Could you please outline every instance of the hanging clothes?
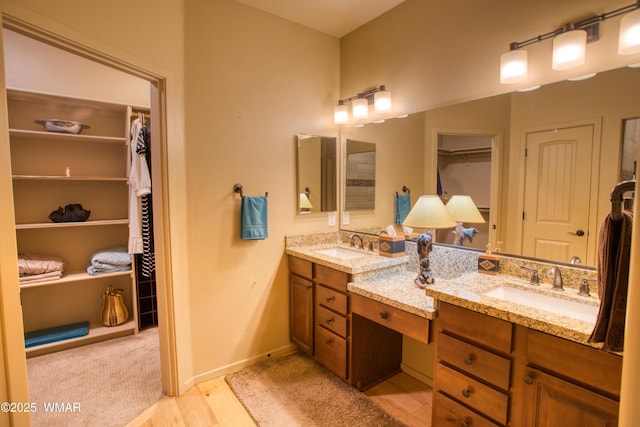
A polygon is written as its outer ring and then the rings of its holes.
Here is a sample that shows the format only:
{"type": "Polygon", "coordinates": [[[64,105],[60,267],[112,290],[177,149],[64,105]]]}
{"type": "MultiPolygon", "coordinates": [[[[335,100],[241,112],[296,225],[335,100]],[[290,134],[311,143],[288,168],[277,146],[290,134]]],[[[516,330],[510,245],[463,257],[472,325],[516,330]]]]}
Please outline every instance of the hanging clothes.
{"type": "Polygon", "coordinates": [[[129,148],[130,156],[129,184],[130,190],[129,217],[129,233],[128,252],[132,254],[143,253],[144,249],[142,231],[142,197],[151,193],[151,180],[145,154],[140,154],[137,150],[140,133],[144,126],[140,117],[133,121],[130,130],[129,148]]]}
{"type": "MultiPolygon", "coordinates": [[[[151,277],[152,273],[155,269],[155,264],[153,234],[152,196],[151,192],[141,197],[141,210],[142,232],[143,248],[141,260],[141,272],[144,277],[151,277]]],[[[139,155],[144,155],[146,160],[149,173],[151,169],[150,152],[150,131],[143,121],[143,126],[140,130],[136,143],[136,150],[139,155]]]]}

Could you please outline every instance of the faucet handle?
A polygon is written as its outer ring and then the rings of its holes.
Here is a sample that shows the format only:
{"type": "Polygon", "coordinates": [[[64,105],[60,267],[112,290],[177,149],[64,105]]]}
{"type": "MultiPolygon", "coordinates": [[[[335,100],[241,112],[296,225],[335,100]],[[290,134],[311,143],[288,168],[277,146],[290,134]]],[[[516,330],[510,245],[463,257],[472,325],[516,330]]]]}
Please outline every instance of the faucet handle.
{"type": "Polygon", "coordinates": [[[533,286],[539,286],[539,282],[538,269],[524,265],[521,265],[520,268],[530,271],[531,271],[531,275],[530,277],[529,284],[533,286]]]}
{"type": "Polygon", "coordinates": [[[582,282],[579,289],[578,295],[585,296],[591,296],[590,291],[589,282],[594,282],[598,280],[596,278],[592,278],[582,277],[582,282]]]}

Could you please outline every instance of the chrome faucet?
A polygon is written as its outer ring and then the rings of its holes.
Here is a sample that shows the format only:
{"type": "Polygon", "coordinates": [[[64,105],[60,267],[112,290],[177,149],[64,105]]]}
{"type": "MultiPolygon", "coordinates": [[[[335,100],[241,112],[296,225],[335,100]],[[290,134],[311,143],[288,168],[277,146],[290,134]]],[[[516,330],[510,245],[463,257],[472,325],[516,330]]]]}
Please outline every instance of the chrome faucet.
{"type": "Polygon", "coordinates": [[[532,272],[530,277],[529,284],[533,286],[539,286],[539,283],[538,270],[535,268],[524,265],[521,265],[520,268],[525,269],[532,272]]]}
{"type": "Polygon", "coordinates": [[[554,277],[553,285],[552,289],[554,290],[563,291],[563,281],[560,269],[558,266],[552,266],[549,270],[549,275],[553,275],[554,277]]]}
{"type": "Polygon", "coordinates": [[[363,242],[362,237],[357,234],[353,234],[349,236],[350,244],[351,247],[355,247],[355,242],[354,242],[356,238],[359,240],[359,248],[364,250],[364,246],[363,242]]]}

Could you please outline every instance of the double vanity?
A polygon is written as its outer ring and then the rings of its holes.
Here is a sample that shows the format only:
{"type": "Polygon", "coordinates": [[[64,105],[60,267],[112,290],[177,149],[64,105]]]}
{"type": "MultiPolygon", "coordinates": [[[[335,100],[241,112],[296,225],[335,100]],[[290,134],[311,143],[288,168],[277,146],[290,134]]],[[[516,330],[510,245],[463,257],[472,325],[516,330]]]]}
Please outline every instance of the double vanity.
{"type": "Polygon", "coordinates": [[[599,303],[594,289],[591,296],[578,295],[578,289],[594,276],[594,271],[561,266],[564,291],[553,290],[546,272],[551,265],[526,259],[502,257],[500,274],[493,276],[477,272],[478,252],[436,245],[431,256],[436,283],[425,290],[417,288],[413,282],[417,272],[417,256],[414,243],[408,241],[405,257],[382,257],[377,252],[350,247],[346,234],[336,233],[287,237],[286,251],[289,257],[290,279],[291,339],[299,347],[346,382],[363,391],[401,371],[403,335],[435,347],[435,362],[433,368],[433,426],[456,426],[617,425],[622,356],[606,352],[587,342],[595,321],[599,303]],[[540,271],[540,286],[533,286],[529,281],[532,268],[540,271]]]}

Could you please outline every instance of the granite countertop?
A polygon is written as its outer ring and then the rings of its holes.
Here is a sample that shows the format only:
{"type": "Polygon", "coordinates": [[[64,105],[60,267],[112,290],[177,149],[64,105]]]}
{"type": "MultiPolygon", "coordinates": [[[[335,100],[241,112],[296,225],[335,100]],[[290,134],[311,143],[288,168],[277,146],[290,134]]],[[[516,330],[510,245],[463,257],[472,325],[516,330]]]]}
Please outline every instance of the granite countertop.
{"type": "Polygon", "coordinates": [[[350,248],[349,245],[329,243],[323,244],[295,246],[286,248],[286,253],[290,255],[316,263],[333,269],[351,274],[355,274],[371,272],[398,267],[403,268],[408,261],[408,256],[390,257],[380,256],[377,251],[361,250],[350,248]],[[323,249],[332,248],[339,247],[358,251],[362,253],[361,257],[350,259],[344,259],[322,254],[316,251],[323,249]]]}
{"type": "Polygon", "coordinates": [[[594,327],[596,318],[591,321],[578,320],[570,317],[556,314],[523,305],[484,295],[485,293],[505,284],[512,287],[555,297],[579,302],[593,306],[597,309],[600,300],[594,296],[587,297],[578,295],[575,289],[567,288],[563,291],[553,291],[550,284],[542,283],[538,287],[529,285],[526,280],[506,275],[489,275],[475,272],[465,274],[453,279],[441,280],[430,286],[424,291],[426,295],[436,300],[450,303],[465,308],[560,337],[583,344],[599,348],[602,344],[593,344],[586,342],[594,327]]]}
{"type": "Polygon", "coordinates": [[[437,316],[433,298],[426,296],[424,290],[417,287],[413,282],[416,276],[415,272],[404,271],[395,275],[375,280],[370,280],[361,282],[349,283],[347,287],[348,291],[377,301],[410,313],[429,319],[433,319],[437,316]]]}

